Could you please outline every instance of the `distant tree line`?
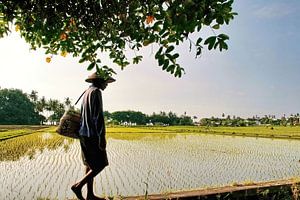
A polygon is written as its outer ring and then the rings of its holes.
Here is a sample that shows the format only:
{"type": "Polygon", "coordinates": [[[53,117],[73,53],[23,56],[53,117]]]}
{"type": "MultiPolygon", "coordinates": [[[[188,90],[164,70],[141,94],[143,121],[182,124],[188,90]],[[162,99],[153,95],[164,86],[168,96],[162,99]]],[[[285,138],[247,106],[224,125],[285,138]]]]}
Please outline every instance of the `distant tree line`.
{"type": "Polygon", "coordinates": [[[186,114],[179,116],[172,112],[167,113],[162,111],[158,113],[154,113],[150,115],[148,115],[138,111],[132,111],[128,110],[130,111],[118,111],[110,113],[111,112],[105,111],[104,114],[105,118],[109,124],[116,125],[194,125],[192,117],[186,115],[186,114]]]}
{"type": "Polygon", "coordinates": [[[64,102],[54,99],[46,99],[44,96],[40,98],[37,92],[33,90],[30,94],[25,93],[19,89],[0,89],[0,124],[10,125],[10,124],[14,125],[18,124],[23,125],[27,124],[30,125],[34,125],[43,124],[47,122],[51,124],[56,124],[64,113],[66,108],[71,107],[71,100],[67,97],[64,102]]]}
{"type": "MultiPolygon", "coordinates": [[[[72,108],[70,98],[65,98],[64,102],[54,99],[47,99],[43,96],[39,98],[38,92],[33,90],[28,94],[19,89],[0,89],[0,124],[11,125],[18,124],[22,125],[26,124],[33,125],[43,124],[48,123],[53,125],[58,123],[66,109],[72,108]]],[[[150,116],[138,111],[117,111],[111,113],[105,110],[104,115],[107,123],[115,125],[186,125],[193,125],[193,121],[191,117],[186,115],[186,114],[179,116],[172,112],[166,113],[167,112],[154,113],[150,116]]]]}
{"type": "Polygon", "coordinates": [[[261,125],[280,126],[295,126],[300,125],[300,114],[298,113],[296,114],[292,114],[288,116],[285,113],[282,117],[278,118],[277,119],[275,115],[265,115],[262,117],[254,116],[251,118],[247,118],[245,119],[234,115],[232,116],[228,115],[226,118],[224,114],[223,113],[221,118],[216,117],[206,118],[202,118],[200,121],[200,125],[205,126],[230,126],[237,127],[261,125]]]}
{"type": "MultiPolygon", "coordinates": [[[[193,125],[195,124],[205,126],[246,126],[265,125],[276,126],[280,125],[285,126],[291,126],[300,125],[300,114],[298,113],[287,116],[284,114],[281,118],[276,118],[275,115],[266,115],[262,117],[255,116],[245,119],[237,116],[233,116],[222,114],[222,117],[201,118],[197,123],[197,116],[192,117],[187,115],[185,113],[179,116],[171,111],[167,113],[162,111],[161,112],[148,115],[138,111],[132,111],[117,111],[111,113],[108,111],[103,112],[107,123],[113,125],[161,125],[165,126],[180,125],[193,125]]],[[[49,123],[50,124],[57,124],[66,109],[73,108],[70,98],[66,97],[63,102],[55,99],[47,99],[43,96],[39,97],[37,92],[33,90],[30,94],[25,93],[19,89],[0,89],[0,124],[11,125],[19,124],[22,125],[26,124],[33,125],[49,123]]]]}

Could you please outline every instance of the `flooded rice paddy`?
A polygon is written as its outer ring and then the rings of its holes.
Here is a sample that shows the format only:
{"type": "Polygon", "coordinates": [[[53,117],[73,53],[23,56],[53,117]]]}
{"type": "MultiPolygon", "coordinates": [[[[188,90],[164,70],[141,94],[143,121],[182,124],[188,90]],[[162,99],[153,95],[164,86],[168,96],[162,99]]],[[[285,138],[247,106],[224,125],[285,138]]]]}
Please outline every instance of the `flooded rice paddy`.
{"type": "MultiPolygon", "coordinates": [[[[134,133],[130,134],[119,134],[113,137],[108,137],[108,144],[107,148],[110,164],[95,180],[95,192],[102,196],[117,196],[144,195],[146,190],[150,193],[166,193],[171,191],[186,190],[254,181],[253,182],[288,178],[300,176],[300,140],[287,140],[222,136],[198,134],[166,134],[134,133]]],[[[37,199],[41,198],[56,199],[71,199],[76,197],[69,188],[84,175],[84,167],[81,160],[81,153],[78,141],[65,140],[64,144],[54,149],[46,149],[39,151],[33,156],[23,156],[15,161],[0,161],[0,199],[37,199]]],[[[51,133],[43,134],[44,139],[51,138],[51,133]]]]}

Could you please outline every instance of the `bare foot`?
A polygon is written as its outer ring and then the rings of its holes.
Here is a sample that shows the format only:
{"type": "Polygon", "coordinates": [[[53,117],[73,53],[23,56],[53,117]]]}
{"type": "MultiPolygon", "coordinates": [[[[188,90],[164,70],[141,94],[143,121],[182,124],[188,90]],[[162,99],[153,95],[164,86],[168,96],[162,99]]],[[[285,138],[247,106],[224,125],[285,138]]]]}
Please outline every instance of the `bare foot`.
{"type": "Polygon", "coordinates": [[[96,197],[98,196],[92,195],[88,195],[86,200],[106,200],[106,198],[96,197]]]}
{"type": "Polygon", "coordinates": [[[71,188],[74,193],[75,193],[76,197],[80,200],[85,200],[82,195],[81,188],[79,188],[77,184],[76,184],[71,187],[71,188]]]}

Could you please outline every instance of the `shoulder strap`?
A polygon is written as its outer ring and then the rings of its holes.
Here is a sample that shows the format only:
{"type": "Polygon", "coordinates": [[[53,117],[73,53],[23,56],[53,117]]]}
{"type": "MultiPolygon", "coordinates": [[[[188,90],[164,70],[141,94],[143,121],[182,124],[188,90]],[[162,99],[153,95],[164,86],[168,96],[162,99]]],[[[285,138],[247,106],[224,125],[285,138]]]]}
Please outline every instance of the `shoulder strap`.
{"type": "Polygon", "coordinates": [[[83,95],[84,95],[87,90],[85,90],[78,99],[74,105],[76,105],[79,101],[83,95]]]}

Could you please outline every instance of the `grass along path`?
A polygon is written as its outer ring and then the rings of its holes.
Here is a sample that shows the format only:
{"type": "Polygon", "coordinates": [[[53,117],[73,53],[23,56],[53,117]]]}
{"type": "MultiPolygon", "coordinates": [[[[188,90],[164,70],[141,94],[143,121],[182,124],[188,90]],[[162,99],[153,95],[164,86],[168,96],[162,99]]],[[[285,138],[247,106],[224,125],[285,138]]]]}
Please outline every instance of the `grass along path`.
{"type": "Polygon", "coordinates": [[[235,185],[218,187],[206,188],[196,190],[184,191],[177,191],[171,192],[164,194],[153,194],[141,196],[136,196],[120,198],[115,198],[118,200],[141,200],[145,199],[152,200],[166,199],[170,200],[187,199],[288,199],[298,199],[300,195],[299,191],[300,189],[300,183],[299,179],[286,179],[284,180],[280,180],[261,182],[244,183],[235,185]]]}

